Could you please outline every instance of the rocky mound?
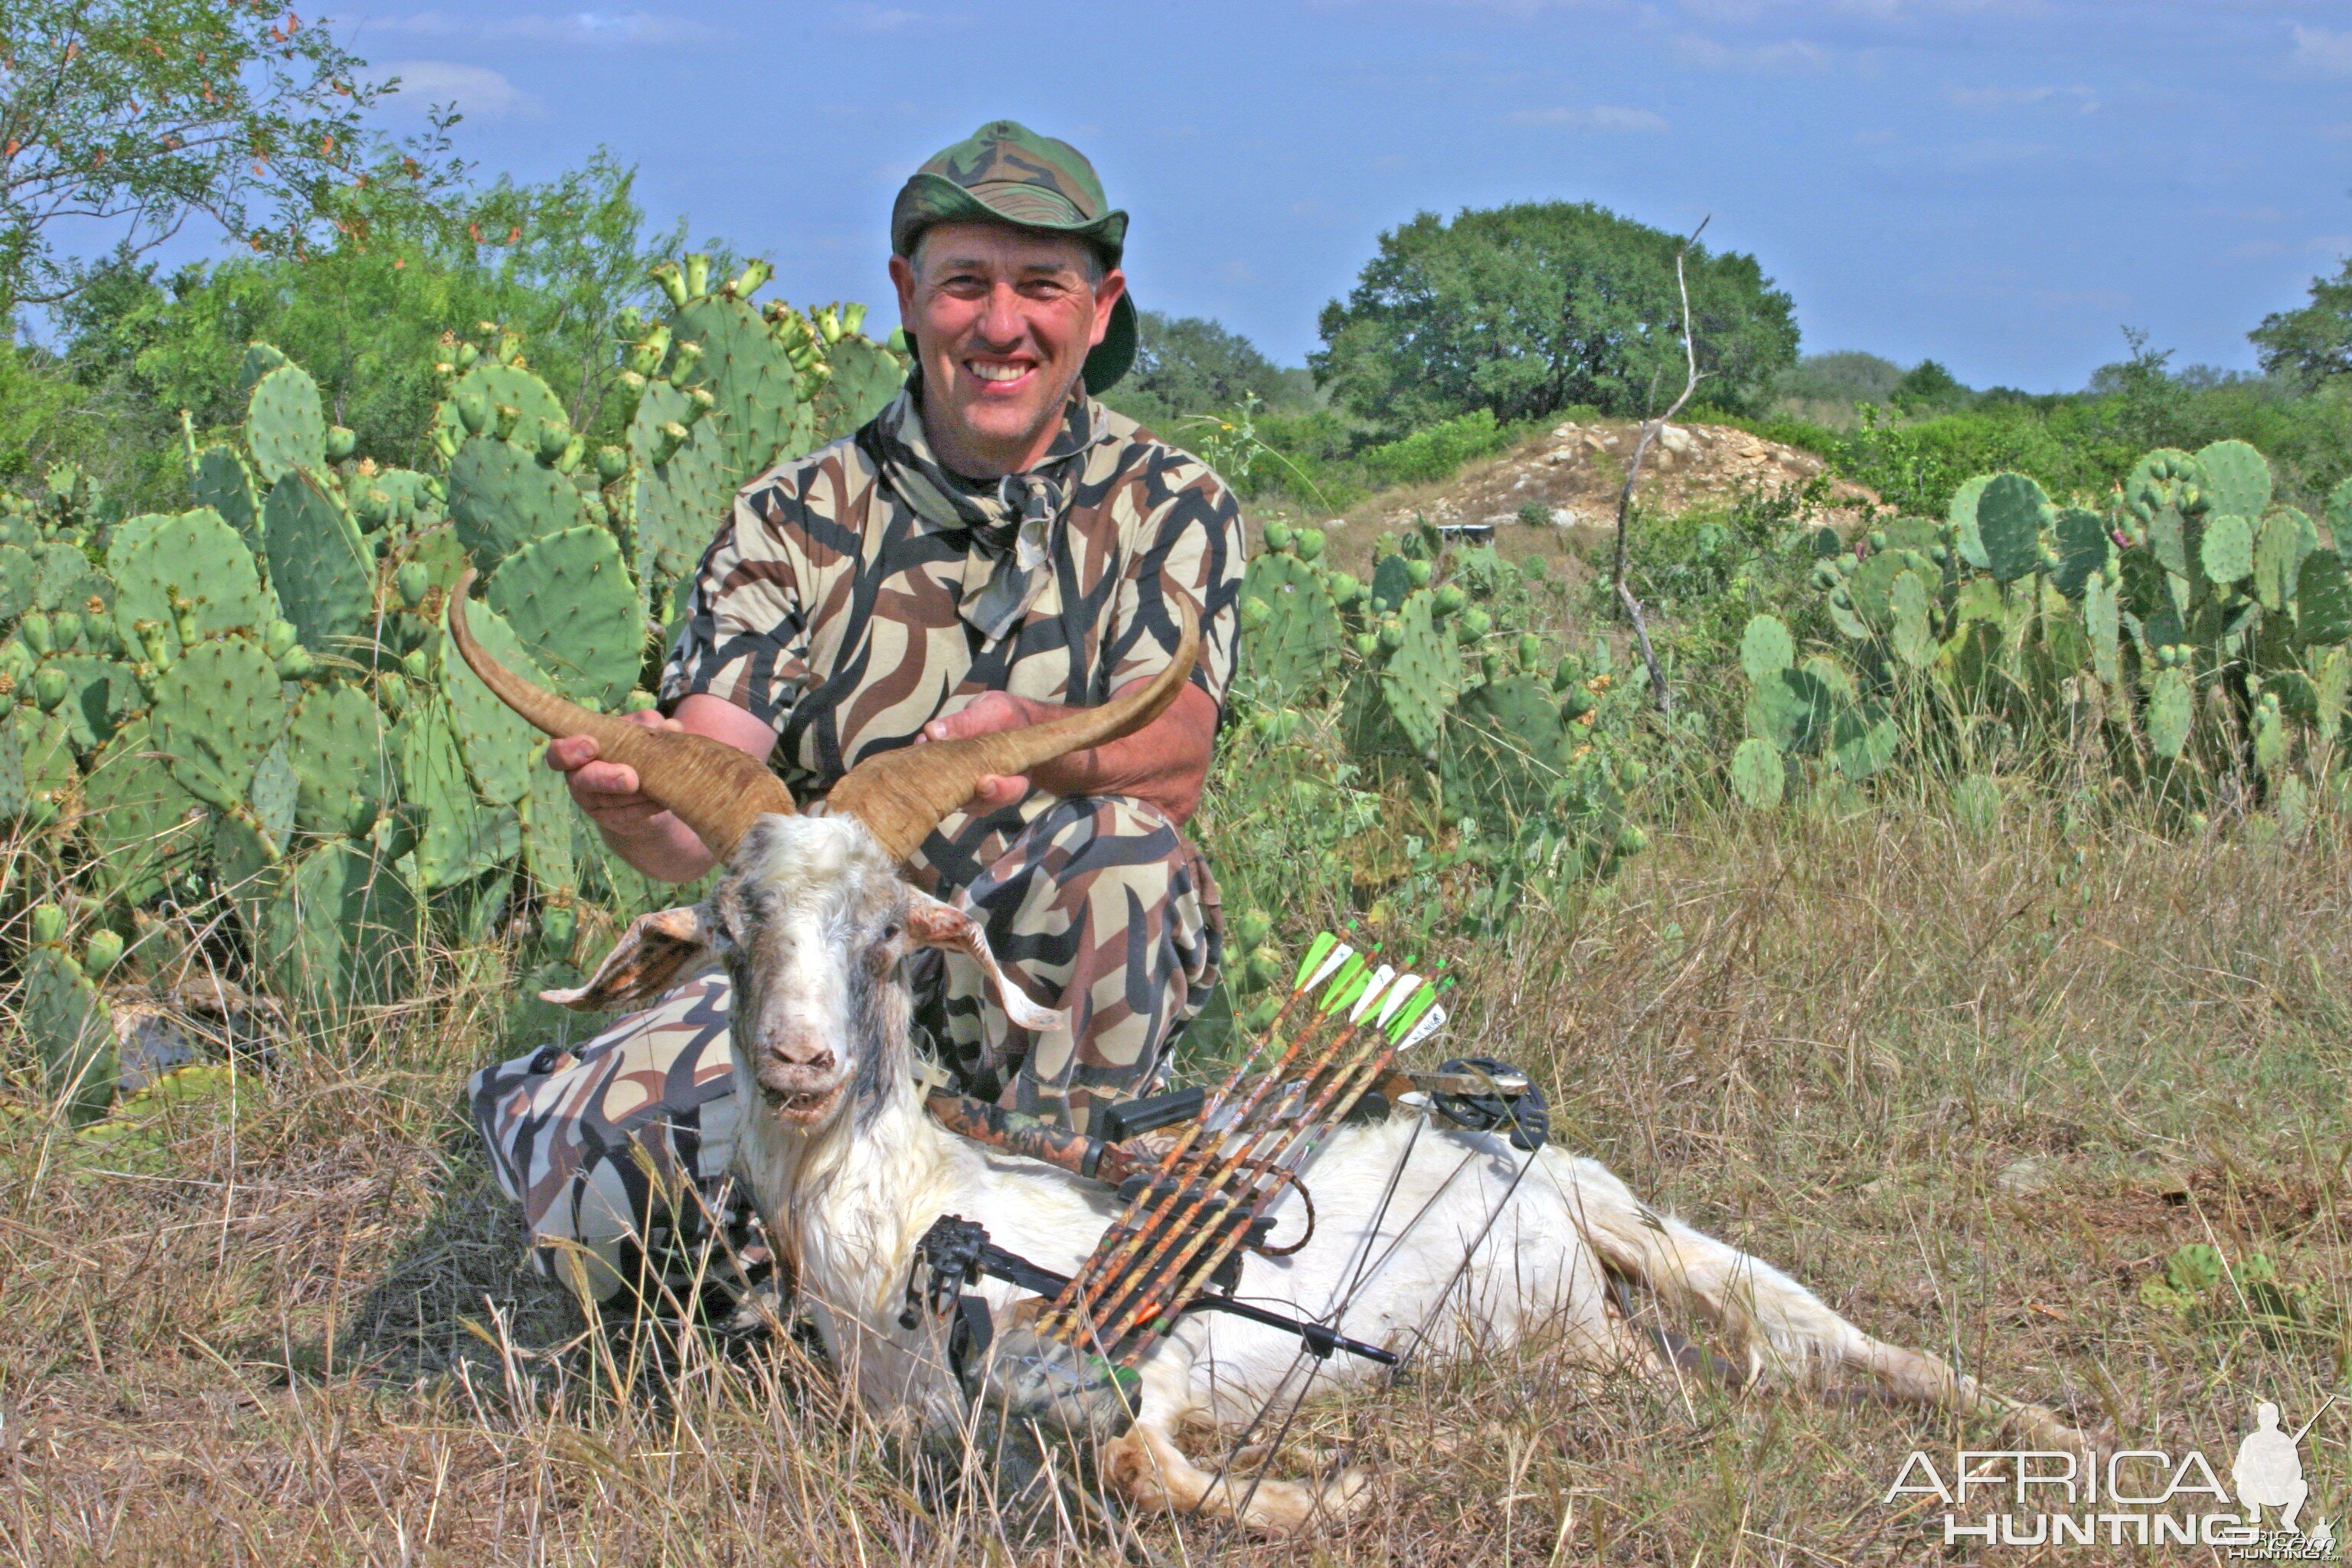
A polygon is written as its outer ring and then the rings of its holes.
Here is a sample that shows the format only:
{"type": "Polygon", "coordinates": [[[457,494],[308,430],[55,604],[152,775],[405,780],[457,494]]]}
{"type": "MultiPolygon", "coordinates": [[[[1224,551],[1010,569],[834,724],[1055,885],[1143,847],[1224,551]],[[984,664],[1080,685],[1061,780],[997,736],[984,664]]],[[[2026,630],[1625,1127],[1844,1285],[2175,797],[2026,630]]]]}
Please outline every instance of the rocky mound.
{"type": "MultiPolygon", "coordinates": [[[[1353,510],[1349,520],[1392,529],[1423,516],[1434,523],[1512,523],[1534,520],[1524,509],[1538,506],[1550,525],[1571,530],[1613,527],[1617,497],[1637,436],[1637,426],[1628,420],[1559,424],[1543,441],[1471,465],[1447,482],[1383,491],[1353,510]]],[[[1727,501],[1742,489],[1773,490],[1808,483],[1822,474],[1826,464],[1819,457],[1732,427],[1693,424],[1665,426],[1643,459],[1640,500],[1644,507],[1676,512],[1696,504],[1727,501]]],[[[1863,487],[1833,479],[1827,500],[1832,521],[1879,499],[1863,487]]]]}

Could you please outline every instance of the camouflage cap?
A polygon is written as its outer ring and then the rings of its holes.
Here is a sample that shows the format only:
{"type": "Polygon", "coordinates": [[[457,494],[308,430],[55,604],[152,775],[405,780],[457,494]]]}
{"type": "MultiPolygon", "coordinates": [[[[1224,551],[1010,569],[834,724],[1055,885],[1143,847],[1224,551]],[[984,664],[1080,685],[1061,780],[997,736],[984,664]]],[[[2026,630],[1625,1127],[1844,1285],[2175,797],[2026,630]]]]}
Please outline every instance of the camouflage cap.
{"type": "MultiPolygon", "coordinates": [[[[1038,134],[1013,121],[996,121],[926,161],[898,194],[890,218],[893,253],[909,257],[924,230],[941,222],[990,222],[1076,237],[1093,246],[1110,268],[1120,264],[1128,219],[1126,211],[1110,208],[1092,164],[1069,143],[1038,134]]],[[[1137,342],[1136,310],[1130,297],[1122,293],[1102,342],[1088,354],[1083,374],[1089,394],[1101,394],[1118,381],[1133,363],[1137,342]]]]}

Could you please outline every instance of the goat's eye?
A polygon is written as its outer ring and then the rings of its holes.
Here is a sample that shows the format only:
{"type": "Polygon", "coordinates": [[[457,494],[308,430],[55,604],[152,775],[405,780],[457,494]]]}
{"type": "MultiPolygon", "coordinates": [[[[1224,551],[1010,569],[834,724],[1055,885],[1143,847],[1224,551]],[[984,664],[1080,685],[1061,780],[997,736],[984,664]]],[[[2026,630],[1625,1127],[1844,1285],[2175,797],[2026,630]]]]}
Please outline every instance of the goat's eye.
{"type": "Polygon", "coordinates": [[[896,922],[886,924],[881,932],[881,940],[887,942],[894,940],[899,935],[900,926],[896,922]]]}

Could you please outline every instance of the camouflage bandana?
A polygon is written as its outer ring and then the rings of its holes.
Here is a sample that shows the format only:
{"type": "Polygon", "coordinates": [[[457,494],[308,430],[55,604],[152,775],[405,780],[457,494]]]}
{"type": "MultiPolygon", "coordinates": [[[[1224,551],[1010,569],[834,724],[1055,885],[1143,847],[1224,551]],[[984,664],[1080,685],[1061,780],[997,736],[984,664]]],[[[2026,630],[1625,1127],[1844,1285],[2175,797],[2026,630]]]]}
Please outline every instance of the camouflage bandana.
{"type": "Polygon", "coordinates": [[[1090,398],[1073,396],[1059,433],[1036,467],[993,480],[973,479],[955,473],[937,459],[919,417],[921,382],[919,369],[876,422],[883,479],[925,522],[944,531],[966,531],[971,539],[960,602],[961,616],[992,643],[1019,623],[1052,574],[1052,533],[1066,519],[1089,447],[1113,437],[1095,416],[1090,398]]]}

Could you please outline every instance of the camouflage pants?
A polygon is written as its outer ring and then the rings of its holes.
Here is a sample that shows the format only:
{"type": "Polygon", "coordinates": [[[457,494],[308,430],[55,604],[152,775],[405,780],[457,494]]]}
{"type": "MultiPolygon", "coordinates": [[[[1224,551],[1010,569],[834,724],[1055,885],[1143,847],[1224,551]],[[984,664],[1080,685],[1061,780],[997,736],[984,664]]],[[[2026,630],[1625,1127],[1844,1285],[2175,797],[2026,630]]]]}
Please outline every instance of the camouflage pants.
{"type": "MultiPolygon", "coordinates": [[[[917,883],[979,917],[994,954],[1034,997],[1070,1011],[1069,1030],[1038,1039],[1015,1027],[986,996],[976,964],[929,951],[909,961],[918,1041],[968,1092],[1084,1128],[1092,1107],[1148,1090],[1163,1072],[1172,1035],[1204,1005],[1216,981],[1222,940],[1216,888],[1196,848],[1156,809],[1129,798],[1029,799],[982,818],[950,816],[910,868],[917,883]]],[[[608,1300],[632,1287],[643,1297],[707,1286],[730,1294],[770,1268],[730,1176],[737,1114],[727,1033],[730,984],[711,970],[574,1048],[555,1044],[476,1073],[468,1100],[502,1189],[523,1206],[542,1270],[608,1300]]]]}

